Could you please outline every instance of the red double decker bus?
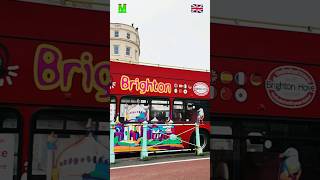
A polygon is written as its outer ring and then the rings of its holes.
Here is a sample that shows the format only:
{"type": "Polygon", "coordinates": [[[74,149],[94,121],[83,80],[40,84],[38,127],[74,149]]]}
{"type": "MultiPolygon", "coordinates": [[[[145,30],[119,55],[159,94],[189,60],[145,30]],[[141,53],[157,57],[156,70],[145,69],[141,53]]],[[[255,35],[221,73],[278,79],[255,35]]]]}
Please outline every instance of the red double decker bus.
{"type": "Polygon", "coordinates": [[[195,144],[195,123],[198,118],[199,109],[202,109],[202,118],[200,126],[200,139],[202,148],[209,149],[209,113],[208,102],[210,94],[209,87],[210,73],[206,71],[202,71],[190,70],[139,63],[134,63],[118,61],[110,61],[111,88],[110,119],[116,121],[115,134],[115,153],[128,152],[136,152],[141,150],[140,141],[141,143],[142,129],[141,122],[146,121],[150,124],[147,133],[149,151],[158,151],[177,150],[193,148],[192,144],[195,144]]]}
{"type": "Polygon", "coordinates": [[[0,1],[0,15],[2,19],[0,33],[0,171],[1,180],[20,179],[21,175],[30,179],[89,179],[93,177],[103,179],[109,177],[106,173],[108,163],[108,117],[107,104],[109,100],[106,93],[109,81],[108,44],[108,16],[107,12],[14,1],[0,1]]]}
{"type": "Polygon", "coordinates": [[[268,28],[246,27],[246,26],[212,23],[211,60],[211,84],[214,88],[215,95],[210,104],[210,110],[212,122],[211,137],[212,167],[212,179],[249,180],[257,179],[261,180],[280,179],[319,179],[319,134],[320,130],[319,93],[319,60],[320,56],[318,46],[320,39],[319,34],[311,33],[307,28],[302,32],[296,32],[285,30],[279,30],[268,28]]]}

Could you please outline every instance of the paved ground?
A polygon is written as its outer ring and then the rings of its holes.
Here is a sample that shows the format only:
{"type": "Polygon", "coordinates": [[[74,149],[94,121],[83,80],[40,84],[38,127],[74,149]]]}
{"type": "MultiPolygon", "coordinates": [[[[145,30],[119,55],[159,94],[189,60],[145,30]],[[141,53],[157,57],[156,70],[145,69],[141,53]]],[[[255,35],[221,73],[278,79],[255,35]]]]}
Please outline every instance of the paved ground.
{"type": "Polygon", "coordinates": [[[210,163],[209,154],[205,154],[204,156],[194,156],[194,153],[189,154],[183,153],[184,154],[163,155],[151,156],[151,160],[147,161],[141,161],[136,158],[137,157],[131,158],[116,159],[117,163],[111,166],[110,175],[112,180],[151,180],[155,179],[160,180],[210,180],[210,163]]]}

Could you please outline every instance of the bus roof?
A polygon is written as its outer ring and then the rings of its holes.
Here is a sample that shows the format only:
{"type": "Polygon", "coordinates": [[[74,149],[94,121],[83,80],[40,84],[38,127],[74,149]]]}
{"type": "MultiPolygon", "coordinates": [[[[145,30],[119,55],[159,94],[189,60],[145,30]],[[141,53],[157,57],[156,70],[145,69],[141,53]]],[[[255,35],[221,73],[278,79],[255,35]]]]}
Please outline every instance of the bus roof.
{"type": "Polygon", "coordinates": [[[7,17],[1,20],[2,24],[0,32],[2,36],[6,36],[19,38],[38,39],[52,41],[58,41],[71,43],[92,44],[103,46],[107,46],[108,44],[109,25],[107,21],[109,18],[109,13],[98,11],[50,5],[26,2],[12,1],[2,1],[0,4],[1,8],[0,15],[2,17],[7,17]]]}
{"type": "Polygon", "coordinates": [[[202,69],[192,68],[176,66],[167,65],[157,64],[145,62],[140,62],[142,61],[136,62],[131,61],[115,60],[110,60],[110,61],[122,63],[132,64],[148,66],[158,67],[174,69],[186,70],[195,71],[203,72],[207,72],[211,71],[207,69],[202,69]]]}
{"type": "Polygon", "coordinates": [[[116,95],[127,95],[129,92],[131,95],[144,96],[174,97],[180,98],[209,99],[209,91],[210,73],[202,71],[195,71],[182,69],[163,67],[128,63],[115,61],[111,61],[110,64],[111,69],[110,69],[112,84],[111,94],[116,95]],[[165,86],[163,90],[155,90],[162,82],[165,86]],[[126,88],[126,84],[130,86],[129,88],[126,88]]]}

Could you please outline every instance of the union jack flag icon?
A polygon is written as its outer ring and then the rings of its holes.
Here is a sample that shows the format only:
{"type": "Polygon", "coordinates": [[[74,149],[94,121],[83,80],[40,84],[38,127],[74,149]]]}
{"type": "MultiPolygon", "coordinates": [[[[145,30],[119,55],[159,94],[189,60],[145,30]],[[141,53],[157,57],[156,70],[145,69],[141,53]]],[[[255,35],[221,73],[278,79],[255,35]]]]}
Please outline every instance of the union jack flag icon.
{"type": "Polygon", "coordinates": [[[194,13],[203,13],[203,4],[192,4],[191,7],[191,12],[194,13]]]}

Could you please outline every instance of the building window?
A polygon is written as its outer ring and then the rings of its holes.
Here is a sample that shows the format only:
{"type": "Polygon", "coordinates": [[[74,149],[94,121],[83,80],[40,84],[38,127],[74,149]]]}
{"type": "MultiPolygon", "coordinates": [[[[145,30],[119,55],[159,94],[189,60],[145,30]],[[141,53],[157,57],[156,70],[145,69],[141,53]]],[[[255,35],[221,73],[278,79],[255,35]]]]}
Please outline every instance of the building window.
{"type": "Polygon", "coordinates": [[[127,39],[130,39],[130,33],[127,33],[127,39]]]}
{"type": "Polygon", "coordinates": [[[115,37],[119,37],[119,31],[115,31],[114,34],[115,37]]]}
{"type": "Polygon", "coordinates": [[[139,51],[135,50],[135,57],[137,61],[138,59],[138,52],[139,51]]]}
{"type": "Polygon", "coordinates": [[[118,55],[119,53],[119,45],[114,45],[114,54],[118,55]]]}
{"type": "Polygon", "coordinates": [[[126,55],[129,56],[130,56],[131,47],[130,49],[130,47],[126,47],[126,55]]]}

